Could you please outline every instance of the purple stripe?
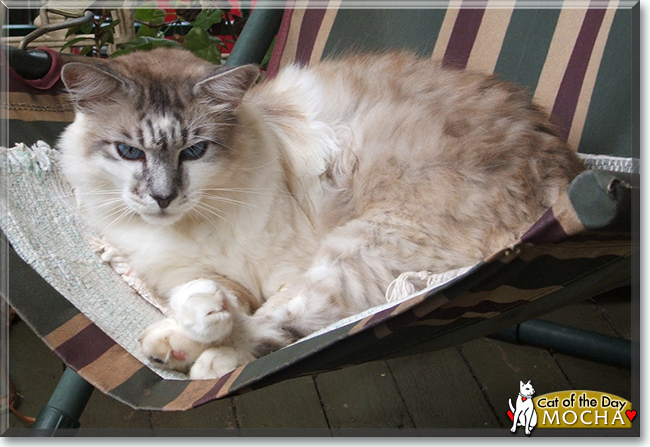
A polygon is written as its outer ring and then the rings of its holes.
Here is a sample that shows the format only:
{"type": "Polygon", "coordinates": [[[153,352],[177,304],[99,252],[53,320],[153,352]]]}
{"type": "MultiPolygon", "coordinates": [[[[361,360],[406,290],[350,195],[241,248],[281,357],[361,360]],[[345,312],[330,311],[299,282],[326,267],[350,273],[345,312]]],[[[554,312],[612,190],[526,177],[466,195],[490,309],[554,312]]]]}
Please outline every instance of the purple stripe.
{"type": "Polygon", "coordinates": [[[190,408],[195,408],[202,405],[207,403],[216,399],[218,394],[224,386],[234,372],[234,371],[229,372],[217,380],[215,385],[206,393],[192,404],[190,408]]]}
{"type": "MultiPolygon", "coordinates": [[[[463,0],[450,37],[443,59],[444,66],[462,69],[466,68],[485,10],[485,6],[478,8],[475,6],[477,2],[472,0],[463,0]],[[470,3],[472,4],[472,8],[465,7],[470,3]]],[[[487,1],[481,3],[486,5],[487,1]]]]}
{"type": "Polygon", "coordinates": [[[430,313],[420,319],[424,321],[431,319],[450,320],[454,320],[459,318],[469,312],[485,313],[496,312],[502,313],[509,309],[528,302],[525,300],[521,300],[505,303],[494,302],[487,299],[468,307],[448,306],[443,306],[434,310],[430,313]]]}
{"type": "Polygon", "coordinates": [[[299,34],[295,61],[301,65],[306,65],[309,63],[316,40],[325,14],[328,9],[322,8],[316,9],[307,9],[303,18],[299,34]]]}
{"type": "Polygon", "coordinates": [[[90,364],[96,360],[109,349],[117,344],[116,342],[94,324],[91,324],[85,328],[74,336],[59,346],[54,350],[64,361],[68,365],[74,369],[78,370],[90,364]]]}
{"type": "Polygon", "coordinates": [[[521,238],[521,242],[528,243],[538,244],[558,242],[567,238],[568,236],[561,224],[554,215],[553,208],[549,208],[544,214],[521,238]]]}
{"type": "Polygon", "coordinates": [[[606,8],[592,8],[594,1],[587,11],[556,98],[551,115],[551,121],[559,128],[565,139],[568,137],[573,119],[577,106],[581,89],[593,49],[606,12],[606,8]]]}
{"type": "Polygon", "coordinates": [[[276,38],[276,42],[268,66],[266,74],[267,79],[271,79],[277,74],[285,48],[288,35],[290,31],[290,27],[293,10],[293,2],[288,2],[287,7],[284,12],[281,24],[276,38]]]}

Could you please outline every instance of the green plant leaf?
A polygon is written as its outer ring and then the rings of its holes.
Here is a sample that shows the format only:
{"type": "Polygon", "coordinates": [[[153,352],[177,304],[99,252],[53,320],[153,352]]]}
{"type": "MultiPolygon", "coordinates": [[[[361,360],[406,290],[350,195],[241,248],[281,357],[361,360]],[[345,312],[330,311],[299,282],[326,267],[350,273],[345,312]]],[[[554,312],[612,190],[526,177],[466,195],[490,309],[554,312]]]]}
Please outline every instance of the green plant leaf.
{"type": "Polygon", "coordinates": [[[144,21],[154,24],[159,24],[163,23],[166,15],[166,13],[164,10],[155,8],[138,8],[135,12],[135,18],[144,21]]]}
{"type": "Polygon", "coordinates": [[[61,47],[59,51],[61,52],[67,48],[73,46],[82,41],[87,40],[87,37],[76,37],[78,38],[74,38],[68,41],[61,47]]]}
{"type": "Polygon", "coordinates": [[[193,27],[185,37],[185,48],[191,51],[199,57],[210,62],[217,64],[221,64],[221,53],[218,46],[221,42],[221,40],[209,34],[201,28],[197,27],[193,27]]]}
{"type": "Polygon", "coordinates": [[[95,25],[94,20],[93,22],[87,23],[80,26],[79,31],[80,32],[83,34],[91,34],[93,31],[95,25]]]}
{"type": "Polygon", "coordinates": [[[222,21],[223,10],[218,9],[211,9],[207,10],[204,10],[199,13],[192,25],[206,31],[210,29],[211,26],[222,21]]]}
{"type": "Polygon", "coordinates": [[[132,41],[124,43],[119,47],[121,48],[110,56],[114,57],[130,53],[134,51],[149,51],[155,48],[163,47],[176,48],[183,48],[178,42],[162,38],[157,38],[145,36],[137,38],[132,41]]]}
{"type": "Polygon", "coordinates": [[[81,56],[85,56],[90,52],[92,51],[94,47],[92,46],[85,46],[81,48],[80,53],[81,56]]]}
{"type": "Polygon", "coordinates": [[[103,31],[101,35],[99,40],[100,42],[100,47],[103,47],[105,44],[110,43],[114,43],[114,35],[112,31],[103,31]]]}
{"type": "Polygon", "coordinates": [[[152,37],[157,38],[162,37],[162,32],[158,29],[149,28],[147,25],[141,24],[140,25],[137,32],[135,36],[136,38],[143,37],[152,37]]]}
{"type": "Polygon", "coordinates": [[[102,29],[106,29],[113,30],[117,25],[121,23],[121,19],[117,18],[119,19],[112,20],[104,26],[102,26],[102,29]]]}

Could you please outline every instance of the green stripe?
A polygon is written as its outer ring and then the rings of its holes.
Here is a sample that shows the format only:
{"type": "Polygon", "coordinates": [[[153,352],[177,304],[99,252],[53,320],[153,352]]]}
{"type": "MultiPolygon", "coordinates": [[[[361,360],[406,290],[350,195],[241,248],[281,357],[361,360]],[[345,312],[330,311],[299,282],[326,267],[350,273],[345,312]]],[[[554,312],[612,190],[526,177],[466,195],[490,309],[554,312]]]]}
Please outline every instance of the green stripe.
{"type": "Polygon", "coordinates": [[[625,157],[639,157],[638,147],[633,149],[631,136],[632,126],[632,90],[631,86],[632,72],[631,66],[633,57],[638,58],[639,54],[632,54],[632,10],[623,9],[616,12],[609,35],[594,88],[580,145],[578,151],[586,153],[615,155],[625,157]]]}
{"type": "Polygon", "coordinates": [[[108,392],[109,395],[134,408],[140,410],[160,410],[166,405],[175,399],[183,392],[190,382],[189,380],[165,380],[147,367],[143,367],[121,385],[108,392]]]}
{"type": "Polygon", "coordinates": [[[537,86],[551,43],[560,13],[559,9],[515,9],[512,14],[495,69],[495,73],[503,79],[530,87],[530,94],[533,94],[537,86]]]}
{"type": "MultiPolygon", "coordinates": [[[[13,248],[7,245],[9,256],[8,262],[9,303],[39,336],[43,337],[59,327],[81,312],[58,292],[17,255],[13,248]]],[[[1,232],[0,243],[4,245],[7,241],[1,232]]]]}
{"type": "Polygon", "coordinates": [[[7,144],[12,145],[19,142],[31,146],[39,140],[43,140],[53,147],[62,131],[71,123],[67,122],[41,121],[26,121],[15,119],[8,119],[8,127],[7,144]]]}
{"type": "Polygon", "coordinates": [[[323,57],[340,55],[350,50],[362,52],[368,51],[407,50],[415,52],[422,56],[431,56],[446,13],[446,9],[400,9],[396,10],[384,9],[370,10],[341,9],[337,15],[324,49],[323,57]]]}

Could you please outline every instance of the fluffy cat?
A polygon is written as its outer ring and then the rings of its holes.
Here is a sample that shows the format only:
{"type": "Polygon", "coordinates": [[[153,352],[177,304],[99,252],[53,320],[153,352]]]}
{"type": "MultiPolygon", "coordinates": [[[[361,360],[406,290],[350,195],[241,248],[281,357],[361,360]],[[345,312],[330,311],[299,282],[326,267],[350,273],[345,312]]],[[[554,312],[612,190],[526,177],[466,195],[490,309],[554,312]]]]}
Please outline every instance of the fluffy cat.
{"type": "Polygon", "coordinates": [[[182,50],[159,49],[148,53],[134,53],[99,65],[69,64],[63,68],[63,79],[77,106],[76,119],[61,136],[62,169],[77,193],[81,214],[90,225],[112,243],[140,277],[168,300],[175,317],[156,323],[141,336],[143,353],[166,367],[189,372],[191,379],[213,378],[340,319],[382,303],[387,285],[404,270],[440,272],[473,264],[515,241],[553,202],[583,166],[526,94],[513,86],[482,75],[441,68],[438,63],[401,53],[352,56],[307,67],[289,66],[271,80],[255,85],[260,70],[252,65],[233,68],[213,66],[182,50]]]}

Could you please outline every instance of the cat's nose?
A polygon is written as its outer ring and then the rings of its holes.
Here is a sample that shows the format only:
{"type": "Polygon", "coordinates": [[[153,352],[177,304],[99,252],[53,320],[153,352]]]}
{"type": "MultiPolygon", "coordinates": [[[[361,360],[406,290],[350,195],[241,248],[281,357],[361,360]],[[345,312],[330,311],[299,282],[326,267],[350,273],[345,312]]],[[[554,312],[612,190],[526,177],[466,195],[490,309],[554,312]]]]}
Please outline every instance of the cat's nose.
{"type": "Polygon", "coordinates": [[[177,196],[178,195],[177,193],[173,193],[173,194],[165,196],[151,195],[151,196],[158,204],[161,209],[166,209],[170,204],[177,196]]]}

